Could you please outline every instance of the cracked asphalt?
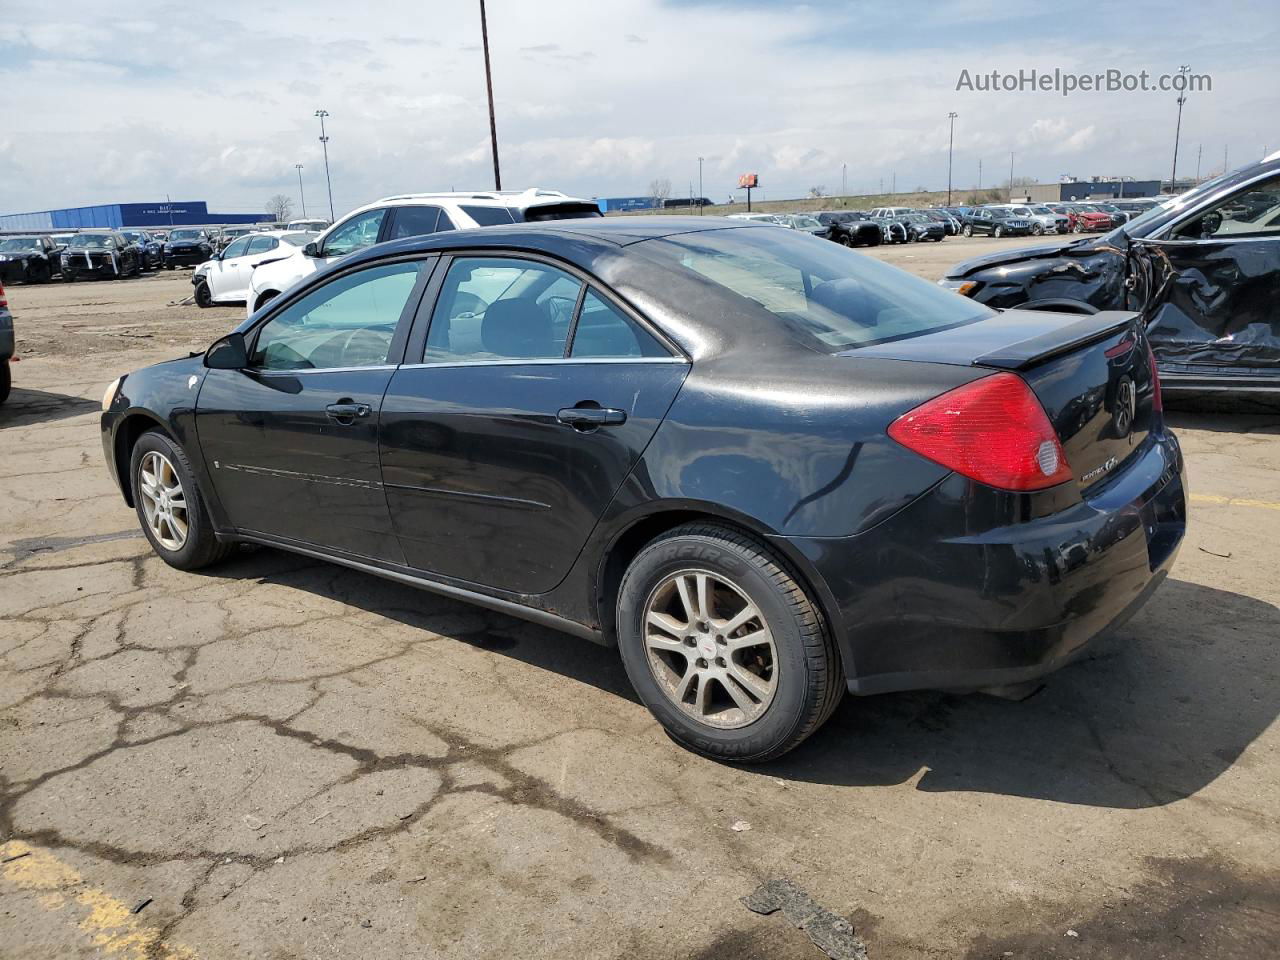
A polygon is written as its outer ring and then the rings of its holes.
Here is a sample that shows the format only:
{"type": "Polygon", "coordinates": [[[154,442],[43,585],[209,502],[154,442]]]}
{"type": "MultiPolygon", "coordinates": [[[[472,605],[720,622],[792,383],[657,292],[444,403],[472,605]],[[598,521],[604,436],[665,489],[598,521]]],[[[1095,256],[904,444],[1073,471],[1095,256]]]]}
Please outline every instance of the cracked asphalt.
{"type": "MultiPolygon", "coordinates": [[[[0,958],[484,958],[488,957],[819,958],[823,955],[794,918],[752,912],[741,901],[764,883],[785,880],[822,916],[847,919],[871,958],[1250,958],[1272,955],[1280,938],[1280,732],[1280,579],[1280,412],[1172,412],[1189,459],[1193,520],[1172,577],[1122,633],[1023,703],[931,692],[846,700],[823,731],[781,762],[747,769],[703,760],[674,747],[633,697],[615,653],[554,632],[309,559],[257,548],[199,575],[173,571],[152,555],[101,464],[97,401],[117,373],[203,346],[242,317],[242,309],[165,306],[191,290],[184,273],[129,281],[8,288],[21,357],[0,425],[0,958]]],[[[875,251],[925,276],[998,241],[974,240],[875,251]]]]}

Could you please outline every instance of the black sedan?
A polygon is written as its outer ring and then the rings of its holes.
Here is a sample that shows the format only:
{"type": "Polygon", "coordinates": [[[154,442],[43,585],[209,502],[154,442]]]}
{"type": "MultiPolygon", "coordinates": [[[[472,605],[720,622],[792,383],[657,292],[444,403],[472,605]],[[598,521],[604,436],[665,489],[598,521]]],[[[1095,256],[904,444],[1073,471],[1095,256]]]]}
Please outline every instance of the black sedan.
{"type": "Polygon", "coordinates": [[[860,211],[820,211],[813,216],[827,228],[826,238],[850,247],[865,245],[872,246],[879,245],[882,241],[887,242],[884,229],[860,211]]]}
{"type": "Polygon", "coordinates": [[[919,242],[928,241],[942,242],[947,235],[947,228],[945,223],[922,213],[910,213],[901,218],[907,231],[910,240],[919,242]]]}
{"type": "Polygon", "coordinates": [[[87,231],[73,235],[60,255],[61,272],[64,280],[71,281],[84,278],[108,279],[112,280],[141,273],[142,269],[139,249],[117,231],[87,231]]]}
{"type": "Polygon", "coordinates": [[[165,269],[173,269],[179,266],[196,266],[210,259],[215,251],[214,241],[207,232],[201,229],[182,228],[171,230],[162,247],[163,265],[165,269]]]}
{"type": "Polygon", "coordinates": [[[226,558],[238,541],[272,545],[537,621],[617,648],[637,694],[677,741],[708,756],[763,761],[795,747],[827,719],[842,695],[920,688],[974,689],[1025,683],[1061,665],[1138,608],[1166,576],[1185,531],[1183,457],[1165,422],[1144,332],[1131,314],[997,313],[866,256],[783,229],[724,219],[651,217],[562,221],[446,233],[373,245],[305,279],[200,354],[146,368],[116,380],[105,394],[102,436],[107,464],[155,550],[169,565],[191,570],[226,558]]]}
{"type": "Polygon", "coordinates": [[[968,260],[951,268],[941,284],[996,308],[1019,307],[1088,314],[1119,309],[1140,311],[1167,387],[1185,393],[1280,394],[1280,208],[1280,156],[1280,152],[1264,161],[1224,174],[1152,209],[1105,235],[1019,248],[968,260]]]}
{"type": "Polygon", "coordinates": [[[29,283],[40,283],[47,282],[61,273],[61,246],[49,236],[13,236],[0,238],[0,282],[11,283],[18,281],[29,283]]]}

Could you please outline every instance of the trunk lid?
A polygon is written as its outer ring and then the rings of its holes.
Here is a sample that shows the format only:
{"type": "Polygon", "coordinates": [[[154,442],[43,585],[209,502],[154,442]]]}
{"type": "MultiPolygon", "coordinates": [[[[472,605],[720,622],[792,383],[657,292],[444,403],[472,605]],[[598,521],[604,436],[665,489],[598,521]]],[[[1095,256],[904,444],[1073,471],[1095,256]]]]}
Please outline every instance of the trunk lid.
{"type": "Polygon", "coordinates": [[[1146,337],[1138,314],[1110,310],[1090,315],[1010,310],[979,322],[908,339],[857,349],[850,354],[980,367],[1016,373],[1032,388],[1054,427],[1079,489],[1084,490],[1112,476],[1140,446],[1159,420],[1153,404],[1155,382],[1146,337]]]}

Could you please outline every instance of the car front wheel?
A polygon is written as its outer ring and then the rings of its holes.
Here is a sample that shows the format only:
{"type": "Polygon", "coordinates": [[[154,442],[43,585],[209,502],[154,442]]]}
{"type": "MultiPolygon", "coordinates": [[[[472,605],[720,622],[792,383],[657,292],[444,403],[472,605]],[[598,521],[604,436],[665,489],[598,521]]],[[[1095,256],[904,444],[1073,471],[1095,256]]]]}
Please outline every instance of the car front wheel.
{"type": "Polygon", "coordinates": [[[1032,225],[1030,229],[1031,234],[1037,236],[1041,235],[1044,229],[1041,225],[1037,223],[1032,225]]]}
{"type": "Polygon", "coordinates": [[[1001,226],[996,226],[993,230],[991,235],[995,238],[999,238],[1002,236],[1003,230],[1001,226]]]}
{"type": "Polygon", "coordinates": [[[962,234],[967,238],[972,237],[973,233],[972,227],[969,225],[965,225],[962,230],[962,234]]]}
{"type": "Polygon", "coordinates": [[[712,758],[759,762],[777,758],[802,742],[830,716],[845,690],[838,652],[814,602],[781,560],[753,538],[712,523],[693,523],[678,528],[646,546],[633,560],[620,585],[617,607],[618,643],[626,671],[639,696],[673,739],[693,751],[712,758]]]}
{"type": "Polygon", "coordinates": [[[195,570],[222,560],[234,550],[234,545],[220,542],[216,539],[209,516],[186,455],[170,438],[156,429],[142,434],[132,450],[130,475],[136,511],[143,531],[156,553],[168,564],[178,569],[195,570]]]}
{"type": "Polygon", "coordinates": [[[207,281],[201,281],[196,287],[194,293],[195,304],[201,308],[210,308],[213,304],[212,296],[207,281]]]}

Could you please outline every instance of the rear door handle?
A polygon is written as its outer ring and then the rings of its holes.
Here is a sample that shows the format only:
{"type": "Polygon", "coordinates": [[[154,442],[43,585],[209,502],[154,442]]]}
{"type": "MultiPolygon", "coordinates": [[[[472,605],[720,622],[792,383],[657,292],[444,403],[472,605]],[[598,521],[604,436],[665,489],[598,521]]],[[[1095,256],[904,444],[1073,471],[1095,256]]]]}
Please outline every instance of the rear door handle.
{"type": "Polygon", "coordinates": [[[607,425],[620,425],[626,422],[627,416],[625,410],[614,408],[586,407],[570,407],[560,409],[557,414],[557,421],[581,430],[607,425]]]}
{"type": "Polygon", "coordinates": [[[325,410],[328,417],[336,422],[344,424],[352,424],[355,419],[366,417],[372,412],[370,405],[363,403],[357,403],[346,399],[326,406],[325,410]]]}

